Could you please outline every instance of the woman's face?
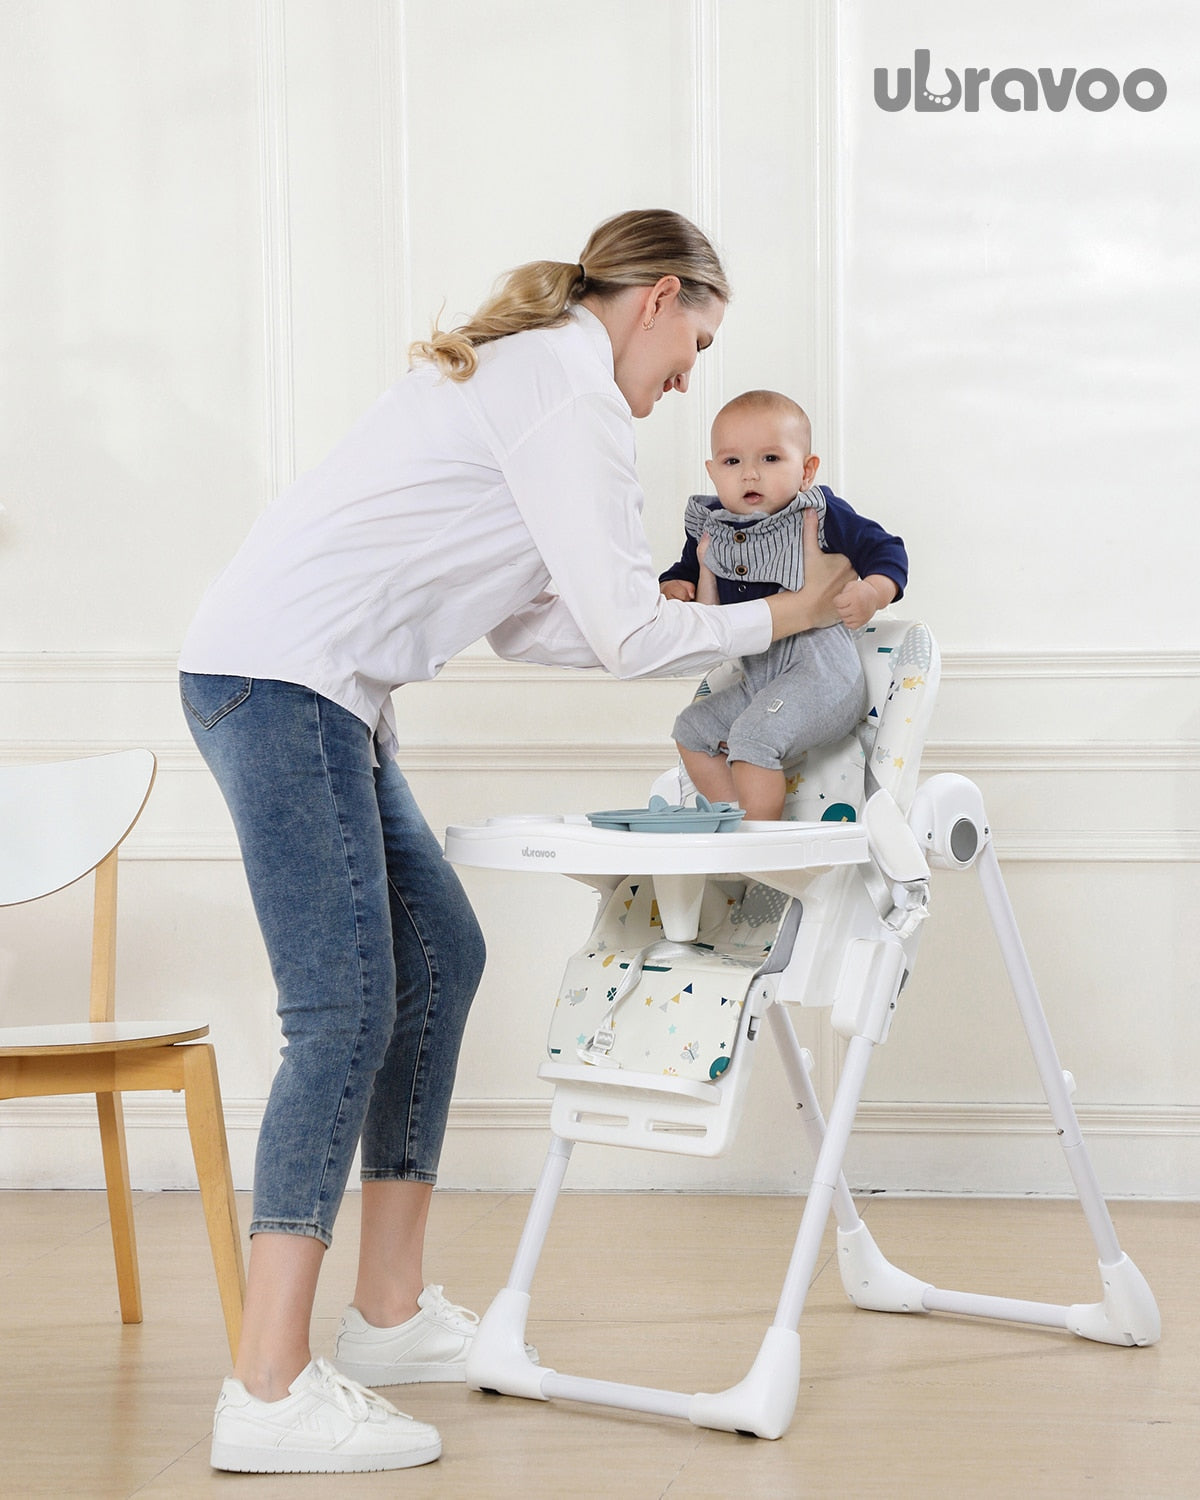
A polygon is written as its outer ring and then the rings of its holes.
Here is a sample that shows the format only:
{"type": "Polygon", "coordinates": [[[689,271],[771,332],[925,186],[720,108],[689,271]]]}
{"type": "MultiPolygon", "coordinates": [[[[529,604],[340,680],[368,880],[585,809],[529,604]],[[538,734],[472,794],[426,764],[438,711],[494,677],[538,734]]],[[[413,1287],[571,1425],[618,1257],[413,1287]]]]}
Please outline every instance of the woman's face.
{"type": "Polygon", "coordinates": [[[660,397],[669,390],[687,391],[689,376],[699,352],[710,346],[724,316],[725,303],[715,296],[691,307],[680,304],[677,282],[663,293],[656,288],[654,298],[648,298],[620,348],[614,347],[614,376],[635,417],[647,417],[660,397]]]}

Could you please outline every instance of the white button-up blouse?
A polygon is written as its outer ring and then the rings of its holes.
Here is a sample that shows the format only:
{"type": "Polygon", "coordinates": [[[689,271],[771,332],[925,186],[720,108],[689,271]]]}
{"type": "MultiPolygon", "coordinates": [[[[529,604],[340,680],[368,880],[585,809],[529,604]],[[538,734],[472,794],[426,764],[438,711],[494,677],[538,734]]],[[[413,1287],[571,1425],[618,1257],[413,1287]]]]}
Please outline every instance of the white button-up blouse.
{"type": "Polygon", "coordinates": [[[396,748],[388,694],[406,682],[432,678],[451,656],[485,635],[496,653],[511,659],[574,667],[602,667],[620,678],[700,671],[727,657],[761,653],[771,641],[771,616],[765,600],[708,607],[662,599],[641,519],[643,497],[636,473],[631,411],[615,382],[608,331],[588,310],[577,306],[564,326],[508,336],[479,348],[479,368],[466,383],[447,380],[432,366],[420,365],[387,391],[320,465],[294,483],[263,512],[235,557],[206,593],[184,642],[179,666],[186,671],[281,679],[309,687],[351,711],[376,732],[386,753],[396,748]]]}

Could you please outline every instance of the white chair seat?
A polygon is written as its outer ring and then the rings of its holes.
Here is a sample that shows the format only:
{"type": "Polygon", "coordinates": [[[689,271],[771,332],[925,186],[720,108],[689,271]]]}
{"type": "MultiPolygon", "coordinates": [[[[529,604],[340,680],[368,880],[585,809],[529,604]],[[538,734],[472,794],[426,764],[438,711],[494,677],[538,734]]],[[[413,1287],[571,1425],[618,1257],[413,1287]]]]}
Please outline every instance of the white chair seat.
{"type": "Polygon", "coordinates": [[[0,1057],[45,1054],[65,1049],[75,1052],[98,1052],[168,1045],[197,1039],[208,1034],[208,1025],[165,1029],[145,1023],[116,1021],[97,1023],[73,1023],[23,1027],[6,1027],[0,1030],[0,1057]]]}

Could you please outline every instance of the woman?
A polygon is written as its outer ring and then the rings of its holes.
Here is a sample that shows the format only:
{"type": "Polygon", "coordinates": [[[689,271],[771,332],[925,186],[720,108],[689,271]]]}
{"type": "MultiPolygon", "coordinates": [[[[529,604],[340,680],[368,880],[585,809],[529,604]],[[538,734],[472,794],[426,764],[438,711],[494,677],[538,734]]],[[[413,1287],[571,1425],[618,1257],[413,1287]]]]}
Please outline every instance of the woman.
{"type": "Polygon", "coordinates": [[[437,1431],[404,1416],[341,1371],[378,1385],[461,1377],[474,1319],[423,1283],[422,1242],[465,1018],[483,968],[484,945],[469,904],[396,768],[391,689],[434,676],[449,657],[485,634],[501,656],[561,665],[601,666],[622,677],[701,670],[724,658],[762,652],[772,639],[828,622],[849,565],[809,547],[803,592],[718,608],[662,599],[642,527],[632,427],[667,391],[685,391],[696,357],[716,336],[730,289],[706,237],[676,213],[624,213],[598,226],[577,263],[539,262],[517,269],[468,324],[413,347],[416,363],[322,463],[270,506],[203,602],[181,652],[181,688],[189,725],[229,804],[278,990],[285,1045],[259,1136],[244,1332],[235,1368],[216,1410],[212,1463],[231,1470],[326,1472],[423,1464],[441,1453],[437,1431]],[[339,1336],[336,1368],[309,1355],[309,1327],[317,1277],[359,1138],[362,1145],[362,1232],[357,1287],[339,1336]]]}

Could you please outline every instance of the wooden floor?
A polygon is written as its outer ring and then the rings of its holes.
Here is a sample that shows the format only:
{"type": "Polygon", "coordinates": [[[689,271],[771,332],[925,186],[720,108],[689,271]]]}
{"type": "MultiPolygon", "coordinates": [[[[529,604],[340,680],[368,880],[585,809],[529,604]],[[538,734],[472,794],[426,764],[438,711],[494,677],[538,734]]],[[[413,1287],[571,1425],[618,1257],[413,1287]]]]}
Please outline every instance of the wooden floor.
{"type": "MultiPolygon", "coordinates": [[[[217,1474],[207,1464],[211,1411],[228,1359],[197,1198],[189,1194],[142,1194],[137,1206],[146,1311],[141,1327],[120,1325],[101,1193],[0,1193],[0,1283],[4,1356],[0,1368],[0,1492],[3,1496],[160,1497],[458,1496],[481,1500],[658,1500],[1021,1497],[1158,1500],[1200,1496],[1200,1335],[1195,1275],[1200,1206],[1130,1203],[1113,1208],[1124,1247],[1151,1281],[1163,1313],[1164,1339],[1153,1349],[1114,1348],[1035,1328],[856,1312],[826,1255],[802,1320],[804,1371],[796,1419],[779,1442],[740,1438],[672,1421],[587,1407],[482,1396],[458,1386],[415,1386],[388,1393],[405,1409],[441,1428],[445,1454],[438,1463],[396,1475],[260,1477],[217,1474]]],[[[743,1375],[772,1316],[800,1206],[782,1198],[564,1194],[535,1289],[530,1330],[546,1364],[563,1371],[680,1389],[722,1389],[743,1375]]],[[[1049,1201],[875,1200],[864,1211],[883,1252],[899,1266],[943,1286],[1068,1303],[1099,1298],[1094,1252],[1076,1205],[1049,1201]]],[[[518,1195],[437,1194],[425,1270],[457,1300],[482,1309],[507,1272],[527,1203],[518,1195]]],[[[356,1254],[356,1203],[350,1199],[322,1280],[315,1349],[328,1353],[356,1254]]]]}

